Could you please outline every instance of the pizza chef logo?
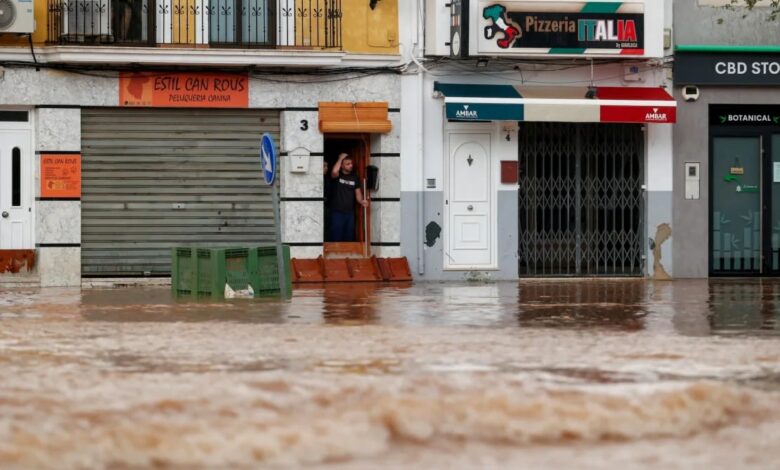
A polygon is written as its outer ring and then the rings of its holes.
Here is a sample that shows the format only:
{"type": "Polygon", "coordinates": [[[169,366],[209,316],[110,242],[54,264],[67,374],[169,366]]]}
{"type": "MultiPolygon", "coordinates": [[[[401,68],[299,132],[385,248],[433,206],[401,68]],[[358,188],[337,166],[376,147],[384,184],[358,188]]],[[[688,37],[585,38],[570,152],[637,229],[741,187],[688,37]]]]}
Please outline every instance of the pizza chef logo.
{"type": "Polygon", "coordinates": [[[509,48],[514,43],[515,39],[522,36],[522,31],[518,26],[511,24],[511,22],[506,16],[506,8],[501,5],[493,5],[483,9],[483,18],[491,20],[492,24],[485,27],[484,32],[485,38],[489,40],[493,39],[498,33],[503,33],[503,38],[497,40],[498,46],[503,49],[509,48]]]}

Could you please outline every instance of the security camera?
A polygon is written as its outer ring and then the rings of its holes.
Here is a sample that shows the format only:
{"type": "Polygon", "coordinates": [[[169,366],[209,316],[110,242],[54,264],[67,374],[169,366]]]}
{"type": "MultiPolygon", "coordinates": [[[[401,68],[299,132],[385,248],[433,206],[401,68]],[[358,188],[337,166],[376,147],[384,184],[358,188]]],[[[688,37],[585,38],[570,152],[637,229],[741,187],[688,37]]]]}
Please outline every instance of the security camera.
{"type": "Polygon", "coordinates": [[[700,95],[699,87],[694,86],[685,86],[682,90],[682,96],[686,102],[693,102],[698,100],[700,95]]]}

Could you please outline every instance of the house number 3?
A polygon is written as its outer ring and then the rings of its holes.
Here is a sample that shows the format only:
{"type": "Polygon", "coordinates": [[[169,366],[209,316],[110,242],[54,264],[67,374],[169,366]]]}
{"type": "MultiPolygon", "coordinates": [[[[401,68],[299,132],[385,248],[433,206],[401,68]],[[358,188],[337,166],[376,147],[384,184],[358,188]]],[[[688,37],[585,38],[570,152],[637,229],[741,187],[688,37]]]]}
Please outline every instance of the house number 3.
{"type": "Polygon", "coordinates": [[[301,125],[300,130],[305,131],[306,131],[309,129],[309,125],[308,120],[302,120],[300,121],[301,125]]]}

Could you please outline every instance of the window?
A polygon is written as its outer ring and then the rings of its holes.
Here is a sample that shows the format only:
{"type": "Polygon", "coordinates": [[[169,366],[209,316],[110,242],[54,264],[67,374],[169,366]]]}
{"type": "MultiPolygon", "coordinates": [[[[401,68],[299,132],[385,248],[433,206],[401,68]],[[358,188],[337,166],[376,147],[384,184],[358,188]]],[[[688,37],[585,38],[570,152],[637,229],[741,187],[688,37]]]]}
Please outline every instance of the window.
{"type": "Polygon", "coordinates": [[[21,207],[21,152],[18,147],[14,147],[12,153],[12,207],[21,207]]]}
{"type": "Polygon", "coordinates": [[[0,121],[5,122],[28,122],[28,111],[0,111],[0,121]]]}

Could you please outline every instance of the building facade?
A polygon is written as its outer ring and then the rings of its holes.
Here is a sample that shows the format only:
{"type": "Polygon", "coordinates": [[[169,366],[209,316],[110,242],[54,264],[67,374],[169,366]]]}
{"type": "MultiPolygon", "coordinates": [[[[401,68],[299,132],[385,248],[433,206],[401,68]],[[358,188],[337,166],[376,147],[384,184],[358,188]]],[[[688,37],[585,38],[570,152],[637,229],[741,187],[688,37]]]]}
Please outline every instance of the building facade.
{"type": "Polygon", "coordinates": [[[780,47],[780,35],[776,22],[769,18],[770,10],[760,4],[753,11],[723,9],[730,1],[674,1],[675,49],[675,95],[679,100],[678,121],[674,133],[674,255],[677,277],[740,276],[776,276],[780,271],[780,109],[780,47]]]}
{"type": "Polygon", "coordinates": [[[354,155],[362,178],[370,167],[378,168],[368,211],[363,212],[357,238],[369,255],[400,256],[400,98],[398,4],[394,1],[367,2],[347,0],[229,2],[225,0],[94,2],[35,1],[34,30],[0,29],[0,210],[0,282],[50,286],[77,286],[87,277],[168,276],[170,248],[177,245],[233,246],[273,242],[278,229],[295,258],[317,258],[326,250],[323,165],[344,150],[354,155]],[[280,160],[281,228],[274,225],[270,188],[264,184],[259,156],[260,137],[269,133],[277,144],[280,160]]]}
{"type": "Polygon", "coordinates": [[[650,276],[663,279],[675,274],[672,259],[672,127],[676,114],[666,56],[670,51],[671,2],[626,1],[562,2],[537,1],[529,2],[472,0],[448,3],[427,1],[425,23],[407,34],[417,34],[419,74],[403,77],[402,118],[404,128],[402,148],[402,249],[418,279],[441,280],[480,279],[506,280],[528,277],[650,276]]]}

